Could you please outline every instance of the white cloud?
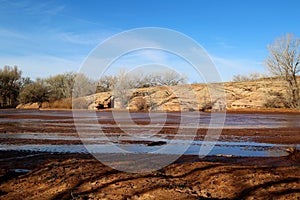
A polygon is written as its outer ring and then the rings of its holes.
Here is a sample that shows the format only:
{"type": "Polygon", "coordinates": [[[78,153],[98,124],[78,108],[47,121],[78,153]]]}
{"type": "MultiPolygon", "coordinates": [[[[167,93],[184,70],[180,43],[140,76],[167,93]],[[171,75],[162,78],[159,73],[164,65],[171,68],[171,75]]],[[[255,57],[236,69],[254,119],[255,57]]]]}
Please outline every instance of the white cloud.
{"type": "Polygon", "coordinates": [[[227,58],[216,56],[211,56],[211,57],[217,68],[221,76],[224,81],[228,81],[232,79],[233,76],[238,74],[242,74],[246,75],[252,72],[255,72],[264,73],[265,67],[264,69],[263,62],[261,61],[242,59],[235,59],[227,58]]]}
{"type": "Polygon", "coordinates": [[[45,55],[37,55],[33,56],[4,56],[6,57],[1,56],[0,59],[0,66],[2,67],[6,65],[8,65],[12,66],[16,65],[23,71],[23,75],[31,77],[33,79],[40,77],[42,78],[45,77],[62,73],[69,71],[78,71],[78,70],[83,59],[83,58],[66,59],[64,58],[57,57],[45,55]]]}
{"type": "Polygon", "coordinates": [[[3,38],[9,38],[24,39],[28,39],[28,37],[24,34],[23,34],[13,31],[6,29],[0,28],[0,37],[3,38]]]}
{"type": "Polygon", "coordinates": [[[111,36],[113,33],[109,31],[105,30],[103,30],[99,31],[87,32],[83,34],[77,34],[73,32],[56,32],[55,35],[56,38],[64,42],[82,45],[97,45],[104,40],[111,36]]]}
{"type": "Polygon", "coordinates": [[[230,43],[228,39],[220,36],[215,37],[214,39],[216,42],[216,46],[220,47],[224,49],[232,49],[236,48],[236,46],[230,43]]]}
{"type": "Polygon", "coordinates": [[[49,14],[56,15],[62,12],[65,8],[65,6],[61,5],[55,4],[55,2],[47,1],[37,1],[27,0],[19,1],[9,0],[5,0],[1,2],[1,3],[6,10],[11,9],[16,9],[20,12],[32,15],[41,14],[49,14]]]}

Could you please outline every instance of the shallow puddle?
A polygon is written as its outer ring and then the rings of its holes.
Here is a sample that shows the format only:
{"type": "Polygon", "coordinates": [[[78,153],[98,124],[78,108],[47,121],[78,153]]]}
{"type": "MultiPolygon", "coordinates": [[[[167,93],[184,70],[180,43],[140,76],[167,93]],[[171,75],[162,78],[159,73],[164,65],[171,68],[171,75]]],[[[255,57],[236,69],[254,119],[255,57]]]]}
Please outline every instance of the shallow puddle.
{"type": "MultiPolygon", "coordinates": [[[[129,144],[107,143],[103,143],[80,145],[41,145],[37,144],[31,145],[16,145],[0,144],[0,150],[7,150],[28,151],[39,152],[62,153],[131,153],[135,153],[170,154],[182,154],[184,148],[188,147],[184,154],[187,155],[199,155],[200,148],[206,146],[211,147],[209,146],[214,145],[210,142],[194,141],[190,144],[188,143],[191,141],[183,140],[172,140],[171,144],[167,141],[167,145],[155,146],[150,146],[143,144],[129,144]]],[[[273,157],[277,157],[286,155],[285,149],[289,146],[285,145],[277,145],[261,143],[249,142],[217,142],[212,149],[207,155],[241,156],[264,157],[264,156],[273,157]]]]}
{"type": "MultiPolygon", "coordinates": [[[[107,137],[104,135],[96,135],[99,131],[99,127],[108,129],[119,127],[114,123],[114,115],[110,112],[81,112],[84,114],[75,120],[79,123],[78,126],[84,128],[87,134],[80,134],[81,138],[78,137],[75,130],[68,135],[61,133],[22,133],[6,134],[4,128],[0,129],[4,132],[0,134],[0,138],[42,140],[57,140],[68,141],[81,140],[85,145],[70,145],[64,144],[60,145],[30,144],[18,145],[0,144],[0,150],[12,150],[63,153],[124,153],[148,153],[181,154],[185,150],[184,154],[191,155],[199,155],[200,149],[205,147],[210,148],[212,143],[199,140],[192,140],[190,135],[168,134],[152,135],[153,130],[159,130],[163,127],[171,127],[175,128],[179,126],[181,122],[181,116],[185,114],[185,120],[181,127],[189,132],[189,128],[194,129],[195,116],[200,117],[200,121],[197,128],[208,128],[211,118],[211,114],[207,113],[184,113],[174,112],[165,114],[163,113],[151,113],[151,119],[149,122],[149,113],[131,113],[130,115],[135,124],[137,122],[145,123],[146,125],[133,126],[131,121],[123,118],[119,119],[122,127],[131,132],[134,137],[115,133],[107,137]],[[146,143],[150,141],[165,141],[167,144],[159,146],[151,146],[146,143]],[[91,113],[94,113],[95,118],[91,117],[91,113]],[[139,135],[135,133],[145,133],[139,135]]],[[[55,127],[58,131],[64,128],[73,126],[73,115],[72,111],[39,111],[17,110],[5,110],[0,112],[0,126],[9,123],[11,123],[17,127],[29,127],[34,126],[47,129],[55,127]]],[[[242,137],[234,138],[221,138],[222,141],[216,142],[208,155],[256,156],[281,156],[286,155],[285,149],[290,145],[279,145],[262,143],[250,142],[251,138],[242,137]]],[[[291,128],[300,127],[300,114],[295,114],[291,115],[287,114],[232,114],[228,113],[226,117],[225,123],[223,128],[232,129],[265,128],[273,128],[284,127],[291,128]]],[[[216,122],[212,127],[218,127],[223,125],[216,122]]],[[[254,137],[261,137],[258,134],[254,137]]]]}

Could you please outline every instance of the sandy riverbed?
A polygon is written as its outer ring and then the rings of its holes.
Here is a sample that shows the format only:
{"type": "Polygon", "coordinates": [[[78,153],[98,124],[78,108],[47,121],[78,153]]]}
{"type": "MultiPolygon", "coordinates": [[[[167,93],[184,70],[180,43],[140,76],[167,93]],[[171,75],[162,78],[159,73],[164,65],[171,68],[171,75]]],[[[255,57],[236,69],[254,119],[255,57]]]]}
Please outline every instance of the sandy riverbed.
{"type": "MultiPolygon", "coordinates": [[[[184,155],[172,164],[160,170],[152,172],[135,174],[120,172],[102,164],[89,154],[83,153],[64,154],[41,152],[2,150],[0,154],[0,199],[171,199],[204,199],[208,198],[225,199],[300,199],[300,170],[299,157],[282,156],[278,157],[233,157],[211,156],[200,159],[194,155],[184,155]]],[[[238,140],[243,140],[273,144],[285,144],[293,146],[300,144],[300,129],[298,125],[299,114],[279,113],[263,113],[258,116],[257,126],[249,127],[246,122],[255,120],[255,113],[243,113],[241,118],[238,113],[232,113],[233,120],[228,123],[222,131],[221,140],[225,141],[238,140]],[[237,119],[245,120],[235,126],[233,122],[237,119]],[[238,125],[245,123],[245,127],[238,128],[238,125]],[[269,117],[273,123],[268,126],[269,117]]],[[[12,110],[0,112],[0,134],[7,134],[56,134],[60,136],[78,137],[70,111],[16,111],[12,110]]],[[[61,140],[14,138],[2,137],[0,144],[49,144],[53,145],[62,144],[81,144],[81,140],[61,140]]],[[[168,125],[162,129],[159,134],[168,134],[171,139],[177,128],[178,114],[170,114],[168,125]]],[[[110,118],[110,113],[103,113],[99,119],[102,124],[112,125],[116,124],[110,118]]],[[[195,140],[201,140],[206,132],[207,128],[203,127],[198,130],[195,140]]],[[[116,127],[107,126],[106,133],[112,134],[120,134],[120,130],[116,127]]],[[[137,114],[136,121],[139,122],[139,117],[144,114],[137,114]]],[[[85,119],[82,123],[90,124],[85,119]]],[[[139,124],[146,124],[145,120],[139,124]]]]}

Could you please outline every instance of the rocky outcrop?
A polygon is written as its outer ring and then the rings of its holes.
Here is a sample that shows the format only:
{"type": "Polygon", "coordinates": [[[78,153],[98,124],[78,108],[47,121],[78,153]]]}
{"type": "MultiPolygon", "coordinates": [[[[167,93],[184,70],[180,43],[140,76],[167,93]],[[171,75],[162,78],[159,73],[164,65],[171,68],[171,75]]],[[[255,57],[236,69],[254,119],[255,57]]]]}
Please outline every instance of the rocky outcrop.
{"type": "MultiPolygon", "coordinates": [[[[78,109],[103,110],[112,108],[119,109],[128,109],[134,111],[193,111],[198,110],[202,111],[209,110],[213,110],[218,111],[228,109],[236,109],[251,108],[258,109],[268,107],[283,107],[284,105],[286,90],[284,82],[274,79],[261,79],[261,80],[246,82],[238,82],[218,83],[206,85],[204,84],[199,84],[172,86],[163,86],[148,88],[131,89],[131,90],[119,92],[120,96],[113,95],[111,92],[104,92],[89,96],[73,99],[73,108],[78,109]]],[[[52,108],[53,106],[48,103],[38,104],[37,102],[33,104],[20,105],[16,108],[25,109],[52,108]]],[[[61,102],[57,102],[58,105],[68,104],[68,108],[71,108],[72,100],[68,98],[68,101],[61,102]]]]}
{"type": "Polygon", "coordinates": [[[91,106],[92,109],[107,109],[112,107],[113,99],[112,101],[112,96],[111,92],[102,92],[104,93],[99,93],[95,95],[94,96],[94,101],[92,105],[91,106]]]}
{"type": "Polygon", "coordinates": [[[174,86],[170,87],[164,86],[149,88],[136,89],[128,91],[128,96],[127,98],[129,102],[125,107],[121,107],[122,103],[119,97],[112,97],[111,92],[95,94],[95,103],[92,107],[95,109],[104,109],[113,107],[117,109],[143,110],[166,111],[173,111],[216,110],[253,108],[258,109],[268,107],[268,104],[272,103],[277,104],[274,106],[283,107],[284,105],[285,86],[283,81],[271,79],[261,79],[261,80],[245,82],[232,82],[216,84],[211,84],[208,86],[204,84],[198,84],[174,86]],[[222,98],[222,94],[225,94],[226,100],[222,98]]]}
{"type": "Polygon", "coordinates": [[[27,104],[20,104],[15,108],[20,109],[37,109],[41,108],[41,103],[29,103],[27,104]]]}

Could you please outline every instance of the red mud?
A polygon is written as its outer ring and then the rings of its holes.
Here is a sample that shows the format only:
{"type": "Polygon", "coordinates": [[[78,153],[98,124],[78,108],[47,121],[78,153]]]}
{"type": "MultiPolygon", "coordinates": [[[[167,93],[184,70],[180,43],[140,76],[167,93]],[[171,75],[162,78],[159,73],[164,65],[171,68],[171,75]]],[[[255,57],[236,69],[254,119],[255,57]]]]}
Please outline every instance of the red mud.
{"type": "MultiPolygon", "coordinates": [[[[158,171],[146,173],[132,174],[115,170],[103,165],[89,154],[57,154],[10,151],[0,151],[0,199],[300,199],[300,168],[299,156],[290,156],[275,158],[267,157],[263,158],[245,157],[208,157],[201,159],[195,156],[183,156],[174,163],[158,171]],[[14,169],[23,169],[30,170],[30,172],[23,172],[14,169]]],[[[0,123],[0,133],[60,133],[64,135],[77,135],[71,118],[67,116],[61,116],[57,117],[44,115],[21,115],[17,116],[5,114],[0,114],[0,118],[12,119],[12,122],[0,123]],[[37,122],[14,122],[15,119],[43,119],[37,122]],[[46,122],[42,120],[56,120],[60,122],[46,122]]],[[[252,141],[274,143],[282,143],[296,145],[300,143],[300,128],[253,128],[247,129],[223,129],[222,134],[226,138],[239,137],[249,137],[252,141]]],[[[13,139],[1,138],[0,143],[5,144],[69,144],[80,143],[80,140],[73,141],[51,140],[13,139]]],[[[206,129],[199,129],[197,136],[200,140],[206,132],[206,129]]],[[[161,133],[174,133],[174,128],[164,128],[161,133]]],[[[107,132],[111,134],[120,130],[107,128],[107,132]]]]}

